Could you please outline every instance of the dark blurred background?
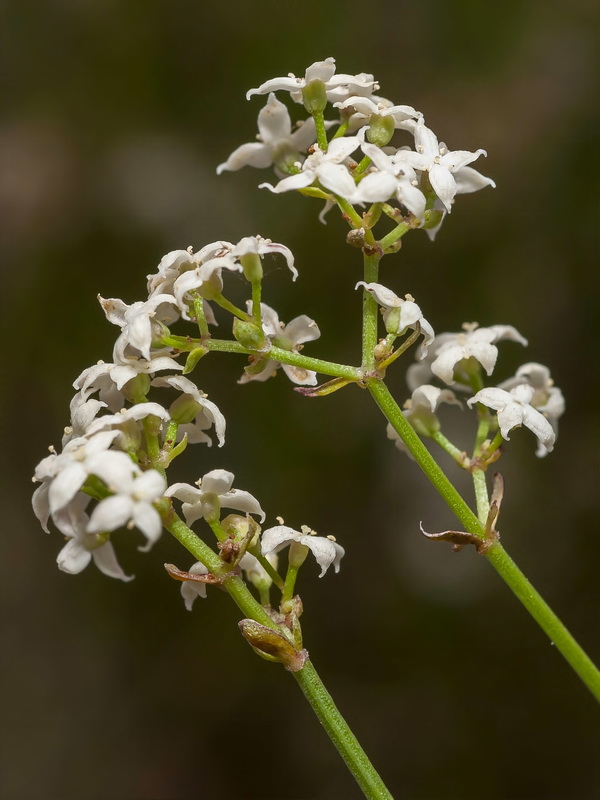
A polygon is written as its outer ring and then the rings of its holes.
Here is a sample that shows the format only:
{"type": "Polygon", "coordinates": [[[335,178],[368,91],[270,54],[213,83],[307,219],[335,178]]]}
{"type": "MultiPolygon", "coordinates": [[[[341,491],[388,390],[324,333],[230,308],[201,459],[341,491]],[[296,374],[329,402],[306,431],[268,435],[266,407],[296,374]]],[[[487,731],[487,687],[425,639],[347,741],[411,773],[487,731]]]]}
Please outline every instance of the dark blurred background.
{"type": "MultiPolygon", "coordinates": [[[[386,97],[416,106],[451,149],[488,149],[489,157],[476,165],[499,186],[459,200],[433,246],[421,232],[409,235],[399,255],[385,260],[381,280],[399,293],[412,292],[437,331],[456,330],[463,321],[513,324],[531,341],[528,351],[509,343],[500,345],[499,380],[529,359],[548,364],[568,403],[555,453],[538,461],[532,434],[517,430],[500,465],[507,486],[500,528],[509,551],[591,654],[600,655],[597,633],[597,364],[597,151],[595,57],[597,15],[592,0],[478,3],[473,0],[409,2],[195,3],[188,0],[5,0],[0,7],[4,115],[0,127],[5,441],[1,484],[4,497],[1,794],[3,800],[178,800],[215,797],[284,800],[360,796],[288,673],[255,657],[237,632],[238,612],[217,590],[189,614],[161,564],[189,565],[190,558],[166,535],[149,555],[138,554],[133,536],[116,536],[121,563],[137,580],[127,585],[103,577],[92,566],[76,578],[57,571],[60,535],[45,536],[30,511],[31,473],[50,443],[59,444],[76,375],[99,358],[109,359],[115,334],[97,306],[96,294],[143,300],[146,278],[165,251],[258,233],[291,246],[301,278],[292,286],[287,269],[273,260],[264,295],[285,320],[305,312],[318,321],[324,334],[306,353],[354,363],[358,356],[360,256],[344,244],[345,226],[332,212],[325,227],[315,219],[321,203],[294,195],[276,197],[255,187],[272,173],[248,169],[216,178],[215,168],[237,145],[253,139],[261,99],[244,100],[245,90],[333,54],[341,72],[374,72],[386,97]]],[[[254,492],[270,516],[335,534],[347,551],[340,574],[318,580],[316,566],[308,562],[301,577],[306,645],[331,692],[396,796],[413,800],[560,800],[595,797],[596,712],[587,691],[483,558],[424,541],[417,530],[453,527],[455,521],[415,467],[385,439],[385,424],[366,394],[353,388],[313,402],[296,394],[283,374],[266,384],[236,386],[244,360],[215,354],[193,374],[228,418],[228,441],[222,450],[193,447],[174,470],[176,479],[193,480],[217,466],[236,472],[236,486],[254,492]]],[[[400,364],[389,380],[399,401],[407,396],[400,364]]],[[[459,439],[469,432],[462,421],[448,430],[459,439]]],[[[465,475],[451,474],[469,492],[465,475]]]]}

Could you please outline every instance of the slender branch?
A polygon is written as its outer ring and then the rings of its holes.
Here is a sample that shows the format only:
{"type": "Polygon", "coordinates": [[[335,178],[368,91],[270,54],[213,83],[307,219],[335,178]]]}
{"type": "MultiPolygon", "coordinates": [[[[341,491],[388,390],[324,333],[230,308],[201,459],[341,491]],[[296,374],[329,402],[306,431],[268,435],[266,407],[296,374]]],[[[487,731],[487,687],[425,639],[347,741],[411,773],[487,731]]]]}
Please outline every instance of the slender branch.
{"type": "Polygon", "coordinates": [[[379,775],[367,757],[356,738],[349,730],[347,725],[309,659],[302,670],[293,674],[304,694],[331,740],[336,747],[367,798],[371,800],[393,800],[391,794],[387,789],[379,775]]]}
{"type": "MultiPolygon", "coordinates": [[[[312,370],[327,375],[346,378],[352,381],[359,381],[363,377],[360,369],[346,365],[339,364],[305,356],[301,354],[273,346],[268,352],[268,356],[279,362],[312,370]]],[[[231,352],[250,355],[257,354],[234,341],[210,339],[203,344],[210,350],[221,352],[231,352]]]]}
{"type": "MultiPolygon", "coordinates": [[[[490,563],[537,622],[595,697],[600,701],[600,673],[593,663],[565,626],[498,542],[490,547],[485,556],[490,563]]],[[[382,381],[370,378],[367,386],[381,410],[400,436],[425,474],[460,520],[466,531],[484,539],[485,531],[481,523],[432,457],[404,416],[382,381]]],[[[483,499],[479,512],[483,513],[483,499]]]]}
{"type": "MultiPolygon", "coordinates": [[[[392,800],[392,796],[388,790],[333,701],[310,660],[307,660],[301,670],[292,673],[316,715],[333,743],[366,796],[370,800],[392,800]]],[[[173,536],[214,574],[220,575],[227,574],[227,568],[220,559],[171,509],[163,518],[163,523],[173,536]]],[[[250,592],[244,582],[237,576],[224,577],[223,585],[246,617],[252,619],[273,630],[280,632],[279,628],[250,592]]]]}
{"type": "MultiPolygon", "coordinates": [[[[363,288],[363,312],[362,335],[362,365],[364,370],[375,370],[375,356],[374,352],[378,339],[378,321],[379,315],[378,304],[372,293],[363,288]]],[[[380,256],[376,254],[364,254],[364,280],[367,284],[377,282],[378,278],[380,256]]]]}

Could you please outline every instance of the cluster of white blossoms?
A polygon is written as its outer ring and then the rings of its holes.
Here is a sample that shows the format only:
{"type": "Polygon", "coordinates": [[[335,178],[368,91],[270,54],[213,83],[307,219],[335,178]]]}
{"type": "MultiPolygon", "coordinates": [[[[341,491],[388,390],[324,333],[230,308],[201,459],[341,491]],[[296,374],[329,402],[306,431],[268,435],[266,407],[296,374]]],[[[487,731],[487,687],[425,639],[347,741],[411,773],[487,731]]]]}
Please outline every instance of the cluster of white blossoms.
{"type": "MultiPolygon", "coordinates": [[[[554,384],[547,367],[533,362],[522,365],[513,377],[496,386],[482,387],[482,369],[488,377],[493,373],[498,357],[497,342],[508,340],[527,346],[527,341],[513,326],[495,325],[483,329],[475,323],[464,323],[462,332],[444,333],[434,338],[426,348],[423,344],[417,354],[418,362],[407,369],[407,381],[413,395],[406,401],[404,413],[419,434],[430,437],[440,430],[440,422],[435,412],[441,403],[462,405],[452,390],[437,387],[429,382],[436,378],[464,393],[470,391],[472,396],[465,401],[470,408],[480,404],[497,412],[497,423],[502,437],[508,441],[511,429],[522,426],[529,428],[538,439],[537,456],[542,457],[553,450],[558,431],[558,420],[565,410],[563,393],[554,384]]],[[[388,424],[388,437],[394,440],[401,449],[405,449],[393,428],[388,424]]]]}
{"type": "MultiPolygon", "coordinates": [[[[195,252],[191,249],[168,252],[147,280],[148,298],[128,305],[119,298],[98,299],[107,319],[119,329],[110,363],[101,361],[85,369],[74,382],[76,393],[70,402],[71,422],[65,429],[60,453],[53,446],[36,468],[33,480],[39,484],[33,496],[33,510],[47,533],[50,520],[67,541],[58,555],[58,567],[69,574],[80,573],[92,560],[104,574],[124,581],[130,580],[117,561],[110,534],[120,529],[137,529],[146,541],[140,549],[146,551],[159,539],[163,527],[159,508],[173,499],[183,501],[182,512],[189,526],[221,506],[265,519],[259,503],[250,493],[232,488],[234,474],[218,468],[207,473],[195,486],[179,483],[168,486],[165,474],[170,463],[190,443],[213,444],[213,432],[219,446],[224,445],[226,421],[218,406],[181,372],[188,371],[169,327],[181,320],[216,325],[211,300],[231,311],[223,294],[223,271],[242,273],[250,282],[262,280],[261,260],[268,254],[282,255],[295,281],[297,274],[289,248],[256,235],[235,243],[216,241],[195,252]],[[168,391],[173,398],[165,404],[168,391]]],[[[267,304],[248,302],[247,324],[258,324],[264,338],[259,371],[244,375],[241,381],[264,380],[274,374],[280,363],[268,356],[272,346],[297,352],[303,344],[321,335],[315,322],[303,314],[284,326],[267,304]]],[[[316,383],[315,373],[283,365],[292,382],[302,385],[316,383]]],[[[240,565],[244,570],[249,564],[257,568],[249,553],[240,565]]],[[[330,541],[318,536],[326,550],[332,549],[330,541]]],[[[189,587],[183,594],[189,606],[189,587]]]]}
{"type": "MultiPolygon", "coordinates": [[[[240,145],[217,170],[219,174],[226,170],[234,171],[246,166],[261,168],[273,166],[280,180],[276,185],[264,183],[259,185],[276,193],[313,188],[321,189],[352,204],[360,205],[396,201],[421,222],[427,209],[437,209],[445,214],[450,212],[456,196],[496,185],[469,165],[487,152],[483,149],[450,151],[425,124],[424,115],[409,105],[398,105],[376,93],[380,87],[372,75],[362,73],[355,75],[335,74],[335,59],[329,58],[309,66],[303,78],[292,75],[270,80],[248,92],[247,97],[268,94],[267,105],[259,112],[257,141],[240,145]],[[275,92],[287,92],[294,102],[303,103],[311,118],[292,123],[287,107],[277,99],[275,92]],[[323,121],[323,131],[337,127],[326,148],[319,139],[315,121],[328,107],[335,118],[323,121]],[[396,130],[404,131],[412,139],[414,147],[389,145],[396,130]]],[[[442,221],[429,227],[427,232],[432,239],[442,221]]]]}

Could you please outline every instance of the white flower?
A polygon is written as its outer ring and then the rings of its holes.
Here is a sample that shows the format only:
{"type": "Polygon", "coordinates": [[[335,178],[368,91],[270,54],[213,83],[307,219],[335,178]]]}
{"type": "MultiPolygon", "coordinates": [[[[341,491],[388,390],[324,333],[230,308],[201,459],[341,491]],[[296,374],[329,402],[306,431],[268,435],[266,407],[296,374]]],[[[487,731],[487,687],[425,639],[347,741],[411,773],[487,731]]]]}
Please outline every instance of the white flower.
{"type": "Polygon", "coordinates": [[[261,553],[266,556],[270,553],[277,552],[294,541],[309,548],[321,568],[320,578],[322,577],[333,562],[335,573],[339,572],[340,562],[345,553],[345,549],[331,539],[308,533],[304,534],[284,525],[277,525],[262,532],[261,539],[261,553]]]}
{"type": "Polygon", "coordinates": [[[335,74],[335,58],[328,58],[324,61],[314,63],[306,69],[304,78],[297,78],[291,73],[286,77],[272,79],[264,83],[260,87],[248,91],[246,95],[247,99],[256,94],[265,94],[281,90],[289,91],[292,99],[299,103],[303,102],[302,90],[306,88],[312,81],[318,80],[324,82],[327,97],[330,102],[334,100],[340,101],[352,94],[376,91],[378,87],[372,75],[361,74],[357,75],[335,74]]]}
{"type": "Polygon", "coordinates": [[[384,202],[393,196],[413,214],[418,219],[422,219],[426,206],[426,200],[425,196],[418,187],[416,172],[406,160],[400,160],[383,152],[380,148],[368,143],[363,143],[360,147],[378,169],[374,172],[369,172],[361,181],[358,186],[358,191],[363,202],[371,203],[376,202],[384,202]]]}
{"type": "MultiPolygon", "coordinates": [[[[315,340],[320,337],[320,331],[315,321],[305,315],[301,315],[293,319],[286,325],[280,321],[276,311],[266,304],[261,303],[261,313],[262,327],[265,334],[274,345],[291,352],[299,352],[304,343],[315,340]]],[[[295,366],[283,364],[273,359],[268,359],[263,369],[257,374],[245,373],[238,383],[246,383],[250,381],[264,381],[275,375],[277,368],[281,366],[290,380],[298,385],[317,385],[316,372],[295,366]]],[[[252,305],[250,300],[247,305],[249,312],[252,305]]]]}
{"type": "Polygon", "coordinates": [[[273,164],[280,164],[289,160],[296,161],[301,153],[305,152],[309,146],[316,141],[316,130],[313,118],[300,123],[298,128],[293,132],[290,116],[286,106],[277,99],[275,94],[271,93],[265,106],[258,114],[258,141],[244,144],[237,148],[226,161],[217,167],[217,175],[226,170],[235,171],[245,166],[265,168],[273,164]]]}
{"type": "Polygon", "coordinates": [[[327,152],[323,152],[316,144],[313,148],[313,152],[304,162],[299,173],[285,177],[275,187],[268,183],[259,184],[259,188],[268,188],[271,192],[278,193],[306,188],[318,180],[323,187],[352,203],[363,202],[353,177],[344,163],[361,144],[362,138],[358,136],[335,138],[329,144],[327,152]]]}
{"type": "Polygon", "coordinates": [[[152,375],[157,372],[165,370],[174,370],[181,371],[184,367],[172,358],[154,353],[149,361],[142,358],[128,357],[114,363],[99,362],[83,371],[72,385],[80,390],[80,394],[86,398],[98,391],[100,401],[114,413],[123,407],[124,397],[122,392],[123,386],[141,374],[152,375]]]}
{"type": "Polygon", "coordinates": [[[430,366],[432,373],[449,385],[453,384],[455,380],[455,369],[463,370],[469,366],[460,363],[472,358],[483,366],[488,376],[492,374],[499,353],[495,343],[502,340],[513,340],[527,347],[527,341],[513,326],[495,325],[485,328],[474,327],[470,324],[465,323],[463,332],[442,334],[435,339],[431,347],[430,356],[431,362],[430,366]]]}
{"type": "Polygon", "coordinates": [[[70,440],[60,454],[53,453],[41,461],[36,468],[33,481],[49,482],[48,491],[42,491],[40,486],[34,495],[34,510],[43,527],[47,531],[48,514],[53,514],[73,500],[90,475],[96,474],[95,469],[102,460],[112,465],[124,457],[131,463],[128,456],[121,452],[107,450],[118,435],[118,431],[106,431],[95,435],[80,437],[70,440]]]}
{"type": "MultiPolygon", "coordinates": [[[[180,589],[181,594],[184,600],[185,606],[188,611],[192,610],[193,604],[197,597],[206,598],[207,590],[206,583],[199,581],[188,580],[182,582],[180,589]]],[[[198,575],[207,575],[210,571],[200,562],[195,562],[187,572],[198,575]]]]}
{"type": "Polygon", "coordinates": [[[419,119],[423,117],[422,113],[407,105],[394,105],[391,101],[381,97],[351,96],[341,102],[334,103],[334,107],[342,109],[348,109],[353,112],[350,120],[349,129],[354,130],[368,124],[373,116],[383,118],[390,117],[394,119],[394,128],[403,128],[405,120],[414,119],[419,119]]]}
{"type": "Polygon", "coordinates": [[[284,245],[259,236],[252,236],[241,239],[232,249],[231,253],[235,258],[239,259],[246,255],[255,254],[261,257],[270,253],[283,255],[292,274],[292,278],[295,282],[298,276],[298,273],[294,266],[294,257],[291,251],[284,245]]]}
{"type": "MultiPolygon", "coordinates": [[[[230,242],[219,240],[205,246],[195,253],[191,247],[186,250],[178,250],[172,251],[164,256],[158,266],[157,272],[147,276],[147,287],[150,298],[158,294],[173,294],[174,283],[179,276],[185,272],[194,269],[210,259],[226,255],[233,246],[230,242]]],[[[209,324],[216,325],[216,321],[210,305],[205,300],[204,305],[204,313],[209,324]]]]}
{"type": "Polygon", "coordinates": [[[474,191],[486,185],[495,186],[494,182],[490,179],[480,175],[474,169],[465,174],[462,170],[481,155],[487,155],[486,150],[480,149],[475,152],[465,151],[448,151],[447,146],[439,141],[433,132],[421,122],[412,126],[415,139],[416,152],[404,150],[398,151],[397,156],[412,165],[414,169],[428,172],[431,185],[436,194],[443,203],[447,211],[451,212],[452,202],[458,190],[457,180],[461,185],[462,192],[474,191]]]}
{"type": "Polygon", "coordinates": [[[198,519],[214,513],[216,506],[234,509],[247,514],[257,514],[263,522],[265,515],[258,501],[248,492],[231,488],[234,478],[232,473],[222,469],[216,469],[209,472],[196,482],[196,486],[184,483],[175,483],[165,491],[166,496],[175,497],[183,502],[182,510],[187,524],[190,525],[198,519]]]}
{"type": "Polygon", "coordinates": [[[124,409],[119,412],[120,413],[98,417],[90,424],[86,436],[93,436],[101,431],[117,429],[117,433],[121,430],[125,435],[131,432],[132,425],[149,416],[156,416],[164,422],[170,422],[170,415],[160,404],[153,402],[146,402],[137,404],[128,409],[124,409]]]}
{"type": "MultiPolygon", "coordinates": [[[[403,414],[420,436],[430,437],[440,430],[440,422],[435,412],[440,404],[445,403],[461,406],[460,402],[452,391],[448,389],[441,389],[432,385],[425,384],[420,386],[413,391],[410,399],[405,402],[403,414]]],[[[391,424],[387,424],[387,438],[394,440],[399,449],[406,451],[404,444],[391,424]]]]}
{"type": "Polygon", "coordinates": [[[226,421],[216,404],[208,400],[206,395],[200,391],[192,381],[182,376],[168,376],[154,379],[151,385],[161,387],[170,386],[190,397],[196,407],[192,409],[191,413],[195,418],[193,422],[180,424],[178,428],[178,439],[186,435],[190,443],[206,442],[211,446],[212,440],[202,432],[214,424],[220,447],[224,445],[226,421]]]}
{"type": "MultiPolygon", "coordinates": [[[[519,385],[529,385],[535,390],[530,404],[546,417],[550,423],[556,435],[558,435],[558,420],[565,410],[565,399],[560,389],[554,385],[549,369],[542,364],[531,362],[520,366],[514,377],[503,382],[498,387],[502,389],[510,390],[519,385]]],[[[547,451],[541,444],[536,454],[542,456],[547,455],[547,451]]]]}
{"type": "Polygon", "coordinates": [[[428,346],[434,339],[435,334],[432,327],[423,316],[420,308],[408,294],[406,300],[402,300],[395,293],[379,283],[367,283],[361,281],[356,284],[355,289],[362,286],[373,295],[379,304],[385,309],[383,317],[387,332],[401,335],[408,328],[415,329],[418,324],[424,337],[420,349],[421,359],[426,355],[428,346]]]}
{"type": "Polygon", "coordinates": [[[63,449],[67,443],[73,439],[83,436],[91,423],[102,409],[107,407],[106,403],[93,398],[87,399],[86,395],[82,392],[77,392],[70,402],[70,426],[64,429],[64,435],[62,441],[63,449]]]}
{"type": "Polygon", "coordinates": [[[147,552],[160,537],[162,529],[161,517],[152,504],[166,493],[166,480],[157,470],[150,469],[142,473],[130,460],[128,465],[123,462],[111,465],[111,469],[106,469],[104,464],[96,473],[105,483],[113,495],[100,501],[92,513],[87,529],[87,533],[101,533],[114,530],[127,524],[127,528],[137,527],[147,539],[147,545],[138,549],[147,552]]]}
{"type": "Polygon", "coordinates": [[[124,581],[131,581],[134,576],[127,576],[119,565],[109,537],[86,532],[89,518],[84,510],[91,499],[88,495],[80,495],[70,505],[55,515],[55,521],[60,530],[68,537],[68,541],[61,550],[57,558],[57,566],[63,571],[70,574],[78,574],[93,560],[98,569],[105,575],[124,581]]]}
{"type": "Polygon", "coordinates": [[[534,408],[531,403],[535,391],[533,387],[525,384],[519,384],[509,392],[503,389],[491,387],[483,389],[467,401],[469,407],[476,403],[480,403],[496,411],[501,434],[504,439],[509,440],[508,434],[513,428],[524,425],[536,435],[540,444],[547,452],[551,452],[556,439],[556,435],[550,423],[542,413],[534,408]]]}
{"type": "Polygon", "coordinates": [[[159,294],[153,296],[145,302],[139,301],[129,305],[116,298],[104,299],[99,294],[98,298],[108,320],[122,328],[122,332],[115,345],[115,350],[125,359],[125,349],[129,345],[138,350],[146,360],[150,360],[150,349],[153,336],[159,333],[153,320],[167,324],[175,322],[179,315],[172,310],[177,304],[174,297],[168,294],[159,294]]]}

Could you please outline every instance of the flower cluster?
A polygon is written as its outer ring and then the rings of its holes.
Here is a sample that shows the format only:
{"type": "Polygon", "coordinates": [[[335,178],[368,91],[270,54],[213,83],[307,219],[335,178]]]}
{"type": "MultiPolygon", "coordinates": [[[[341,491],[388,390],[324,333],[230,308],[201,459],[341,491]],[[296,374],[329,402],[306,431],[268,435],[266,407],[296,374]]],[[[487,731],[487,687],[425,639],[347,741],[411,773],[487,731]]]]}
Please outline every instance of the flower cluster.
{"type": "Polygon", "coordinates": [[[330,195],[354,205],[396,202],[422,223],[427,209],[440,211],[437,223],[427,226],[429,235],[434,236],[445,213],[451,212],[455,197],[495,185],[493,180],[482,175],[469,165],[487,152],[483,149],[450,151],[426,125],[423,114],[409,105],[398,105],[376,93],[380,87],[372,75],[361,73],[356,75],[336,74],[335,60],[330,58],[307,67],[304,77],[288,76],[269,80],[246,95],[268,95],[267,104],[259,113],[257,141],[240,145],[216,171],[234,171],[246,166],[261,168],[273,166],[280,181],[274,185],[266,182],[259,185],[275,193],[297,190],[322,190],[321,197],[330,195]],[[277,99],[275,92],[287,92],[294,102],[301,103],[312,116],[293,125],[287,107],[277,99]],[[405,144],[398,147],[389,144],[398,129],[412,138],[413,148],[405,144]],[[324,121],[323,114],[329,104],[336,118],[324,121]],[[334,128],[335,132],[328,142],[324,132],[334,128]]]}
{"type": "MultiPolygon", "coordinates": [[[[226,424],[222,411],[184,374],[191,371],[211,337],[207,325],[217,325],[212,302],[234,316],[233,334],[263,338],[255,362],[242,379],[263,381],[274,373],[281,362],[269,356],[273,347],[297,353],[304,343],[318,339],[320,332],[315,322],[303,314],[284,326],[273,309],[259,300],[265,255],[282,255],[295,281],[298,275],[290,249],[256,235],[237,242],[216,241],[195,252],[191,249],[171,251],[161,260],[155,273],[147,276],[148,298],[129,305],[119,298],[98,298],[107,320],[119,328],[110,362],[101,361],[83,370],[74,383],[76,393],[70,403],[71,419],[64,431],[60,453],[54,449],[35,468],[33,510],[47,533],[50,521],[67,540],[57,557],[59,569],[72,574],[81,572],[92,560],[104,574],[125,581],[131,580],[118,563],[111,537],[118,529],[137,529],[146,541],[139,549],[147,552],[162,534],[164,517],[172,514],[173,500],[182,501],[182,514],[189,527],[202,518],[211,526],[220,524],[221,508],[232,509],[246,516],[256,515],[262,523],[266,517],[257,499],[247,492],[233,488],[234,474],[222,469],[212,469],[194,484],[166,482],[167,467],[191,443],[224,445],[226,424]],[[224,296],[224,276],[228,271],[242,274],[253,288],[245,313],[224,296]],[[171,328],[181,321],[197,323],[200,337],[179,336],[171,328]],[[185,364],[178,359],[184,352],[190,353],[185,364]],[[175,397],[166,404],[167,391],[175,397]]],[[[310,546],[324,572],[333,544],[324,537],[313,537],[310,546]]],[[[239,565],[251,578],[265,567],[245,549],[250,542],[242,542],[239,565]]],[[[283,364],[291,381],[301,385],[316,383],[315,373],[283,364]]],[[[264,556],[276,561],[274,551],[282,547],[282,538],[275,545],[267,531],[261,540],[264,556]]],[[[192,588],[185,581],[182,591],[187,607],[202,589],[192,588]]],[[[190,574],[206,574],[205,565],[195,565],[190,574]]],[[[342,551],[336,544],[334,557],[337,572],[342,551]]],[[[254,537],[261,536],[256,523],[254,537]]]]}
{"type": "MultiPolygon", "coordinates": [[[[429,382],[436,378],[462,392],[472,392],[466,402],[470,408],[479,404],[497,412],[496,422],[503,440],[509,440],[509,431],[523,425],[531,430],[538,439],[537,456],[542,457],[553,450],[558,431],[558,420],[565,410],[565,402],[561,391],[554,384],[547,367],[533,362],[521,366],[513,377],[496,386],[483,387],[482,370],[488,377],[493,373],[498,357],[498,342],[509,339],[526,347],[527,341],[513,326],[495,325],[485,328],[473,323],[465,323],[461,332],[439,334],[427,346],[422,345],[417,354],[418,362],[407,369],[407,381],[413,396],[406,402],[404,414],[421,435],[431,437],[440,430],[440,422],[435,413],[440,403],[462,405],[452,390],[437,388],[429,382]]],[[[393,428],[388,424],[388,437],[394,440],[401,449],[405,449],[393,428]]]]}

